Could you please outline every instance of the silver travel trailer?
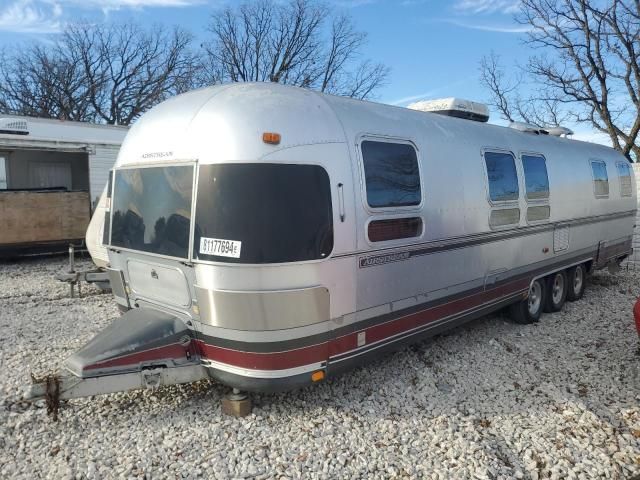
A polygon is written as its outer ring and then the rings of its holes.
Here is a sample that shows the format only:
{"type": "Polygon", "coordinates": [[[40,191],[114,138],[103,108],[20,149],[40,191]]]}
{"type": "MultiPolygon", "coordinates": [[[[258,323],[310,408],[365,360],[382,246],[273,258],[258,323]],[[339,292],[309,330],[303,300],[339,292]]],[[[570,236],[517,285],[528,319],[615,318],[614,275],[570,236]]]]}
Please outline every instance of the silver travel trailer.
{"type": "Polygon", "coordinates": [[[292,87],[263,83],[221,85],[191,92],[166,101],[141,117],[125,138],[110,184],[104,241],[108,245],[111,282],[116,301],[126,313],[65,363],[73,376],[62,381],[61,396],[66,397],[210,377],[236,389],[252,391],[284,390],[320,381],[383,353],[508,306],[516,322],[535,322],[543,310],[559,310],[566,299],[580,299],[588,271],[617,263],[630,253],[636,206],[636,186],[626,158],[608,147],[561,138],[531,127],[507,128],[449,115],[445,115],[337,97],[292,87]]]}

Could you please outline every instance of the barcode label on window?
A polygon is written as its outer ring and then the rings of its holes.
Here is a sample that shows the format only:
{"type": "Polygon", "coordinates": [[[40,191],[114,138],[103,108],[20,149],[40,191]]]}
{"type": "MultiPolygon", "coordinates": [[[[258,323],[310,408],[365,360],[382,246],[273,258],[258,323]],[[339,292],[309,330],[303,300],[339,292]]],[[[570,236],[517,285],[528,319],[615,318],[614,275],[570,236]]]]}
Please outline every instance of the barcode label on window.
{"type": "Polygon", "coordinates": [[[241,242],[239,241],[220,239],[201,237],[200,244],[200,248],[199,252],[202,254],[238,258],[240,258],[241,246],[241,242]]]}

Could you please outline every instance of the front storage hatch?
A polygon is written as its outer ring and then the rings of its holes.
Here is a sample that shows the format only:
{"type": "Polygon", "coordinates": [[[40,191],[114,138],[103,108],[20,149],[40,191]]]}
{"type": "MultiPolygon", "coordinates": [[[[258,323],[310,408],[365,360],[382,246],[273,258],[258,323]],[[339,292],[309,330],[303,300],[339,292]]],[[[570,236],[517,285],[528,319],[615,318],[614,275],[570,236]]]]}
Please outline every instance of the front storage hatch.
{"type": "Polygon", "coordinates": [[[168,305],[183,307],[189,307],[191,303],[191,298],[187,280],[183,272],[177,267],[166,266],[154,263],[137,260],[128,260],[127,267],[130,287],[136,297],[168,305]]]}

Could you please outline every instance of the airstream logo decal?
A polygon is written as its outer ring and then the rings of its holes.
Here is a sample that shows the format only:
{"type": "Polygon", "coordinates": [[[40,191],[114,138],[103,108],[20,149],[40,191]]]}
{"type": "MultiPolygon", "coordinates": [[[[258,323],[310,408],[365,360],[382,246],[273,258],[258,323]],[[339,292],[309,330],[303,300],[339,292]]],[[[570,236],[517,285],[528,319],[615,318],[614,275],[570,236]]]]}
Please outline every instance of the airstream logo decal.
{"type": "Polygon", "coordinates": [[[360,259],[359,264],[360,268],[380,265],[392,262],[400,261],[408,259],[412,254],[409,252],[402,252],[398,253],[366,257],[360,259]]]}
{"type": "Polygon", "coordinates": [[[173,156],[173,152],[169,151],[167,152],[152,152],[146,153],[142,155],[142,158],[145,159],[157,158],[157,159],[169,157],[173,156]]]}

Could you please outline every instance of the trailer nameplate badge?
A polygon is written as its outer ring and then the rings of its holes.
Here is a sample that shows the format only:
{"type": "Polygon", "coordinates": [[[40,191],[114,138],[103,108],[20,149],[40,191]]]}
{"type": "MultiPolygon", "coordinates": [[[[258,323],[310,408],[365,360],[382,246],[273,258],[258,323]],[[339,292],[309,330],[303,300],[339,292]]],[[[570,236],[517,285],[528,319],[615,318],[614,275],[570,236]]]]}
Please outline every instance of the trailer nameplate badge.
{"type": "Polygon", "coordinates": [[[200,242],[200,248],[199,252],[202,254],[218,256],[222,256],[236,258],[240,258],[241,248],[241,241],[239,241],[201,237],[200,242]]]}

